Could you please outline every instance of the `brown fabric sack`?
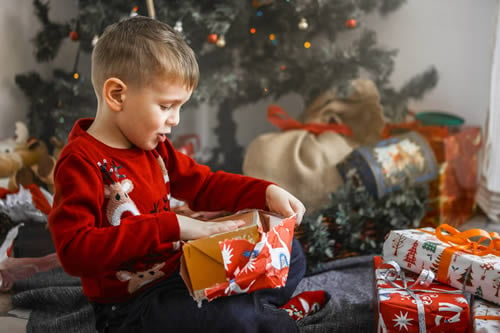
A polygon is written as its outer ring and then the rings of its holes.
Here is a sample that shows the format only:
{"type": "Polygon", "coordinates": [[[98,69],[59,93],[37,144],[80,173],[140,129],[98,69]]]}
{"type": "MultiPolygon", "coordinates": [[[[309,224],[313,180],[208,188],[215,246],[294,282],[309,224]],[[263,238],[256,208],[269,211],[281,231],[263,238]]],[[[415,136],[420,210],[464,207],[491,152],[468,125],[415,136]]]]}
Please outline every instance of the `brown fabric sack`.
{"type": "Polygon", "coordinates": [[[374,143],[380,140],[384,124],[379,94],[373,82],[369,80],[354,80],[352,84],[352,92],[348,98],[336,98],[334,91],[328,91],[317,98],[304,112],[304,124],[292,119],[277,106],[269,106],[268,115],[271,122],[281,128],[282,132],[263,134],[254,139],[247,148],[243,164],[243,174],[272,181],[298,197],[305,205],[309,212],[320,208],[328,203],[329,193],[333,192],[344,182],[336,169],[337,163],[341,162],[352,150],[360,145],[374,143]]]}

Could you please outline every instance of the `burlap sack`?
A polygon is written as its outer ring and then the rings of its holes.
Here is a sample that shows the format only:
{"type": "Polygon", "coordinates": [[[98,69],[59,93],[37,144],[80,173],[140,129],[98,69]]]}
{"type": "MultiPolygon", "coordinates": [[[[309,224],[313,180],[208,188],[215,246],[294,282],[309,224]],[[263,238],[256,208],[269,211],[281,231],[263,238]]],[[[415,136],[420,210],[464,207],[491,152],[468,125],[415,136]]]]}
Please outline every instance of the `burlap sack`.
{"type": "MultiPolygon", "coordinates": [[[[335,166],[341,161],[355,148],[362,144],[374,143],[380,140],[384,124],[379,94],[373,82],[369,80],[354,80],[352,84],[352,93],[348,98],[340,99],[335,97],[335,92],[329,91],[318,97],[304,112],[304,124],[291,119],[277,122],[270,118],[271,121],[285,131],[260,135],[251,142],[247,148],[243,164],[243,174],[271,181],[281,186],[299,198],[305,205],[309,212],[319,209],[328,203],[329,193],[334,192],[343,181],[335,166]],[[335,124],[346,125],[352,132],[351,136],[344,135],[339,128],[335,128],[335,124]]],[[[277,106],[270,106],[269,111],[276,110],[277,106]]]]}

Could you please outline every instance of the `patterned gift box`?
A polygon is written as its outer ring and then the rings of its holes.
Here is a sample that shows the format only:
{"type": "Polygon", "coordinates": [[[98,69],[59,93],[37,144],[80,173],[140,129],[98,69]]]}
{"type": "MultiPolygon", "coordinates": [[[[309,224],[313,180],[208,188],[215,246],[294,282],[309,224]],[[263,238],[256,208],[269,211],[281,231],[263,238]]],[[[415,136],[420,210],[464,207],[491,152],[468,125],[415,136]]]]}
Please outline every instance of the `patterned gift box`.
{"type": "Polygon", "coordinates": [[[500,307],[498,306],[478,298],[476,298],[473,303],[472,310],[473,332],[476,333],[500,332],[500,307]]]}
{"type": "Polygon", "coordinates": [[[394,260],[403,268],[415,272],[419,272],[423,269],[429,269],[436,274],[436,280],[459,289],[463,289],[482,298],[500,305],[500,244],[500,239],[497,233],[489,233],[480,229],[473,229],[461,232],[449,225],[443,224],[435,228],[430,228],[399,230],[394,230],[390,232],[384,243],[383,250],[383,259],[388,260],[394,260]]]}
{"type": "Polygon", "coordinates": [[[375,256],[374,261],[376,284],[376,309],[375,313],[379,332],[468,332],[470,312],[467,298],[457,289],[447,286],[426,277],[427,272],[423,271],[420,276],[401,270],[396,263],[384,263],[380,256],[375,256]]]}
{"type": "Polygon", "coordinates": [[[435,227],[443,223],[458,226],[466,222],[474,213],[476,206],[475,196],[478,186],[478,155],[482,145],[481,128],[474,126],[463,126],[456,128],[451,128],[444,126],[428,126],[415,122],[399,124],[387,124],[384,130],[383,137],[387,137],[407,131],[416,131],[427,139],[439,165],[439,177],[430,182],[429,211],[422,221],[419,227],[435,227]]]}
{"type": "Polygon", "coordinates": [[[211,221],[238,220],[245,220],[245,225],[233,231],[216,234],[184,243],[182,251],[180,274],[193,298],[198,302],[206,299],[210,301],[219,297],[251,292],[262,289],[283,287],[286,283],[288,276],[292,244],[296,219],[295,215],[285,218],[270,212],[252,209],[215,219],[211,221]]]}
{"type": "Polygon", "coordinates": [[[433,152],[428,142],[423,136],[416,132],[409,132],[404,134],[380,141],[373,145],[367,145],[359,147],[352,151],[343,161],[337,164],[337,169],[345,182],[352,173],[375,198],[381,198],[396,189],[400,189],[405,182],[412,184],[417,184],[426,183],[435,179],[438,177],[438,165],[433,152]]]}

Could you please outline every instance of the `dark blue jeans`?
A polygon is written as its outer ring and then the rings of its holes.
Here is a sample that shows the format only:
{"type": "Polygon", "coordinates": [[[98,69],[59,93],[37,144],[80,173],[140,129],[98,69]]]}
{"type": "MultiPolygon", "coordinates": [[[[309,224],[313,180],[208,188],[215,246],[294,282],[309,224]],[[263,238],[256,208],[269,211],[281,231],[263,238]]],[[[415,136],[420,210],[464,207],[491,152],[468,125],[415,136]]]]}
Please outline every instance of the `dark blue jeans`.
{"type": "Polygon", "coordinates": [[[287,312],[278,308],[290,299],[298,284],[305,274],[306,262],[300,243],[295,239],[292,244],[291,261],[289,273],[286,285],[281,288],[259,290],[249,294],[242,294],[218,298],[210,302],[204,301],[201,307],[193,300],[178,272],[173,274],[168,278],[135,298],[124,303],[114,304],[92,304],[96,315],[96,327],[99,332],[113,333],[144,332],[152,333],[157,332],[205,332],[222,333],[226,332],[247,333],[259,333],[274,332],[293,333],[298,331],[295,321],[289,316],[287,312]]]}

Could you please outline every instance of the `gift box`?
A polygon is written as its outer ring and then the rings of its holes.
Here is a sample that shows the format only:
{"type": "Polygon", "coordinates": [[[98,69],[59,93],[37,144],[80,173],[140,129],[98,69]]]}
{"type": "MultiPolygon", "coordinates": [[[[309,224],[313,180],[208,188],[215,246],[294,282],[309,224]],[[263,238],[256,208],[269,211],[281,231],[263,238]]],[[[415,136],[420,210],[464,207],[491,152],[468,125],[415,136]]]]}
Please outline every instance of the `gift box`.
{"type": "Polygon", "coordinates": [[[500,306],[494,304],[478,298],[473,300],[472,311],[472,324],[474,333],[500,332],[500,306]]]}
{"type": "Polygon", "coordinates": [[[474,127],[464,127],[459,131],[443,138],[442,143],[444,147],[444,160],[440,165],[439,179],[430,183],[431,196],[429,202],[430,208],[428,213],[421,222],[421,227],[430,226],[435,226],[445,223],[454,226],[459,226],[466,222],[473,214],[475,210],[476,204],[475,196],[478,185],[478,156],[481,145],[481,135],[480,128],[474,127]]]}
{"type": "Polygon", "coordinates": [[[439,174],[438,178],[430,182],[429,211],[422,220],[420,227],[434,227],[444,223],[454,226],[458,226],[464,223],[473,215],[476,205],[475,195],[478,185],[478,157],[482,142],[481,131],[480,127],[469,126],[453,127],[423,125],[417,122],[399,124],[387,124],[382,135],[387,137],[407,131],[416,131],[426,138],[432,148],[438,164],[439,174]]]}
{"type": "Polygon", "coordinates": [[[405,272],[394,262],[384,262],[380,256],[374,256],[375,285],[375,315],[378,328],[376,332],[468,332],[470,312],[467,298],[458,290],[434,281],[430,278],[427,271],[422,271],[420,275],[405,272]]]}
{"type": "Polygon", "coordinates": [[[478,298],[475,298],[473,302],[472,309],[472,320],[473,332],[477,333],[500,332],[500,306],[491,303],[478,298]]]}
{"type": "Polygon", "coordinates": [[[295,216],[284,218],[274,214],[258,210],[252,210],[220,218],[213,221],[236,220],[245,220],[245,225],[237,230],[186,242],[183,246],[183,255],[181,259],[181,275],[195,301],[212,300],[218,297],[250,292],[266,288],[277,288],[285,285],[288,275],[292,242],[296,220],[295,216]]]}
{"type": "Polygon", "coordinates": [[[425,183],[437,178],[438,174],[438,166],[433,152],[428,142],[423,136],[416,132],[410,132],[380,141],[374,145],[368,145],[362,146],[354,150],[341,162],[336,166],[344,181],[353,174],[366,188],[375,198],[380,198],[393,190],[401,188],[404,183],[416,184],[425,183]]]}
{"type": "Polygon", "coordinates": [[[459,289],[469,292],[489,301],[500,304],[500,239],[497,233],[489,233],[480,229],[473,229],[461,232],[449,225],[443,224],[434,229],[429,227],[420,229],[392,230],[383,245],[383,259],[388,260],[394,260],[403,268],[417,273],[422,269],[428,269],[434,272],[438,281],[459,289]]]}

